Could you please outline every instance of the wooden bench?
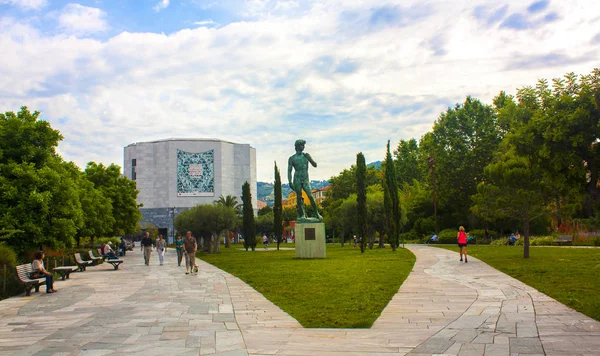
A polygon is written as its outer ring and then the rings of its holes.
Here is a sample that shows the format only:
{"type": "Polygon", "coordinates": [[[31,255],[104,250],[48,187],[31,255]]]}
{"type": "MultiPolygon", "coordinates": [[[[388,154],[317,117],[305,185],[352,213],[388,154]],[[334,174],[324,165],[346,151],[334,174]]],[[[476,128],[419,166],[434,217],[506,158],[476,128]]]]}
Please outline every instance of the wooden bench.
{"type": "Polygon", "coordinates": [[[124,262],[122,259],[107,259],[106,262],[107,263],[111,264],[114,268],[116,270],[117,270],[120,264],[124,262]]]}
{"type": "Polygon", "coordinates": [[[101,263],[104,259],[101,254],[100,257],[94,255],[92,251],[93,250],[89,250],[88,252],[90,260],[92,260],[94,263],[94,265],[97,265],[101,263]]]}
{"type": "Polygon", "coordinates": [[[61,267],[57,267],[53,268],[53,272],[55,272],[59,274],[61,276],[62,280],[69,279],[69,276],[70,274],[78,269],[78,266],[63,266],[61,267]]]}
{"type": "Polygon", "coordinates": [[[39,292],[40,285],[44,284],[46,279],[44,278],[31,279],[30,277],[33,270],[32,269],[31,264],[24,264],[22,265],[15,266],[18,277],[21,283],[25,284],[25,290],[26,296],[30,296],[32,288],[35,288],[35,292],[39,292]]]}
{"type": "Polygon", "coordinates": [[[80,254],[81,253],[75,253],[74,256],[76,262],[80,271],[85,271],[87,266],[89,266],[94,265],[94,261],[90,260],[83,260],[80,254]]]}
{"type": "Polygon", "coordinates": [[[573,236],[571,235],[560,235],[557,240],[552,241],[555,242],[561,245],[564,244],[572,244],[573,240],[573,236]]]}

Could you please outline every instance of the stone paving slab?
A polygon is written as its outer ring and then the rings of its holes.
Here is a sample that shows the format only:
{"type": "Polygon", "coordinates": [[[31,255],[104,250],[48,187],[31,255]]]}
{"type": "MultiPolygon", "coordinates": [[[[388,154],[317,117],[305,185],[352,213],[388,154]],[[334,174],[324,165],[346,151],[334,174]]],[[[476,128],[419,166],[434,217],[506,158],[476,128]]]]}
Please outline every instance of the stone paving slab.
{"type": "Polygon", "coordinates": [[[417,257],[413,271],[370,329],[304,329],[298,322],[239,279],[199,260],[200,274],[184,275],[184,267],[177,267],[174,250],[169,250],[165,257],[165,264],[160,266],[155,255],[150,266],[145,266],[140,252],[128,253],[118,271],[106,264],[88,268],[86,272],[73,273],[68,280],[55,282],[56,294],[34,293],[30,297],[18,296],[0,302],[0,355],[218,355],[227,356],[290,355],[485,355],[598,355],[600,348],[600,323],[572,310],[539,292],[497,271],[472,257],[468,264],[459,263],[457,253],[427,246],[408,246],[417,257]]]}

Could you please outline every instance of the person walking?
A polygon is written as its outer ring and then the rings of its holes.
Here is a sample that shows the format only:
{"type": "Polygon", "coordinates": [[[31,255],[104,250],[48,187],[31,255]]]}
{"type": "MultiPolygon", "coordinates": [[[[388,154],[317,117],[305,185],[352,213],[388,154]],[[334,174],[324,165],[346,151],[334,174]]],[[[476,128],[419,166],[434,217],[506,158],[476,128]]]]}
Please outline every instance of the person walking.
{"type": "Polygon", "coordinates": [[[468,263],[467,254],[467,241],[468,237],[463,226],[459,226],[459,231],[457,235],[457,239],[459,250],[460,260],[462,263],[463,259],[463,254],[465,263],[468,263]]]}
{"type": "Polygon", "coordinates": [[[183,247],[183,239],[182,239],[180,234],[178,234],[175,241],[176,248],[177,254],[178,266],[181,266],[181,264],[183,257],[184,252],[183,247]]]}
{"type": "Polygon", "coordinates": [[[162,234],[158,234],[160,235],[156,241],[156,249],[158,254],[159,260],[159,264],[162,266],[164,263],[164,255],[166,251],[166,243],[164,239],[163,238],[162,234]]]}
{"type": "Polygon", "coordinates": [[[53,275],[45,269],[44,265],[43,260],[45,256],[42,251],[37,251],[34,255],[34,259],[32,262],[32,278],[45,278],[46,286],[46,293],[53,293],[57,291],[53,287],[53,275]]]}
{"type": "Polygon", "coordinates": [[[197,243],[195,239],[192,235],[190,231],[187,231],[185,241],[184,239],[183,245],[186,261],[186,274],[194,273],[197,274],[198,272],[198,268],[195,263],[195,254],[197,250],[197,243]]]}
{"type": "Polygon", "coordinates": [[[141,241],[141,249],[144,253],[144,257],[145,265],[149,265],[151,253],[152,251],[153,242],[151,238],[150,237],[149,232],[146,232],[144,237],[141,241]]]}
{"type": "Polygon", "coordinates": [[[263,233],[263,240],[264,248],[265,250],[268,248],[269,240],[268,242],[268,238],[265,233],[264,235],[263,233]]]}

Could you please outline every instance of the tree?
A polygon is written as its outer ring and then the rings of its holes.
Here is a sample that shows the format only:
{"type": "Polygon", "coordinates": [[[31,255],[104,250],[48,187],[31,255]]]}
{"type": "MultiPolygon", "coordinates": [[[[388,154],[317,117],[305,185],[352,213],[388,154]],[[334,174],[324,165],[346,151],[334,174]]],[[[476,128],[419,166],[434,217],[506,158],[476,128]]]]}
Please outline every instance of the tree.
{"type": "Polygon", "coordinates": [[[249,182],[244,182],[242,189],[243,218],[243,224],[244,246],[247,252],[249,247],[254,251],[257,243],[256,240],[256,233],[252,200],[249,182]]]}
{"type": "Polygon", "coordinates": [[[103,195],[102,191],[95,189],[93,183],[88,180],[85,174],[78,172],[80,176],[78,182],[79,194],[79,198],[83,213],[83,224],[78,230],[76,235],[77,245],[79,247],[80,237],[90,237],[90,241],[93,243],[94,238],[110,235],[112,233],[115,220],[112,214],[112,209],[111,200],[103,195]]]}
{"type": "Polygon", "coordinates": [[[398,245],[398,225],[400,221],[399,201],[398,194],[397,182],[394,163],[390,151],[390,142],[388,139],[385,166],[385,179],[389,194],[391,204],[390,211],[386,211],[389,224],[388,236],[394,252],[398,245]]]}
{"type": "Polygon", "coordinates": [[[422,167],[420,163],[423,159],[420,155],[420,151],[417,142],[414,138],[407,141],[401,139],[398,146],[394,152],[396,171],[399,187],[406,183],[412,184],[415,181],[422,181],[426,175],[422,171],[422,167]]]}
{"type": "Polygon", "coordinates": [[[497,97],[495,102],[511,127],[512,134],[508,137],[516,147],[519,155],[529,157],[546,172],[546,182],[551,185],[555,196],[554,199],[559,210],[573,211],[572,206],[577,204],[578,190],[585,191],[585,214],[590,218],[600,206],[600,146],[597,141],[600,134],[600,69],[596,68],[588,75],[584,75],[579,78],[573,73],[566,74],[564,78],[555,78],[551,89],[546,80],[540,80],[535,88],[526,86],[517,92],[517,104],[512,97],[506,95],[497,97]]]}
{"type": "Polygon", "coordinates": [[[528,158],[516,155],[513,150],[509,150],[498,160],[488,165],[485,169],[485,173],[489,180],[478,185],[477,192],[472,199],[475,204],[472,208],[474,213],[488,220],[507,218],[522,220],[524,229],[524,258],[529,258],[529,225],[532,220],[545,213],[547,204],[545,200],[543,174],[539,167],[533,166],[528,158]]]}
{"type": "Polygon", "coordinates": [[[366,174],[366,165],[364,156],[361,152],[357,154],[356,175],[357,204],[357,216],[358,230],[361,237],[361,253],[364,253],[366,245],[366,241],[368,236],[367,215],[367,201],[365,184],[366,174]]]}
{"type": "Polygon", "coordinates": [[[257,211],[257,216],[260,216],[269,214],[273,214],[273,208],[272,208],[269,206],[265,206],[257,211]]]}
{"type": "Polygon", "coordinates": [[[282,185],[281,181],[280,172],[275,162],[274,173],[275,177],[274,188],[274,206],[273,210],[274,214],[274,234],[277,240],[277,247],[278,251],[282,239],[283,231],[283,222],[282,199],[282,185]]]}
{"type": "Polygon", "coordinates": [[[256,230],[258,233],[265,234],[268,236],[274,233],[274,214],[275,213],[271,212],[269,213],[264,215],[258,216],[255,218],[255,224],[256,230]]]}
{"type": "Polygon", "coordinates": [[[8,112],[0,115],[0,212],[0,228],[3,232],[3,240],[18,253],[44,245],[56,248],[69,247],[73,245],[77,230],[83,224],[83,218],[77,185],[77,170],[73,163],[66,163],[56,153],[56,148],[62,137],[59,131],[52,129],[49,123],[39,119],[39,112],[30,112],[25,106],[18,113],[8,112]]]}
{"type": "Polygon", "coordinates": [[[216,199],[213,203],[227,207],[233,208],[236,212],[241,213],[241,207],[242,205],[238,202],[237,197],[231,195],[227,195],[225,198],[222,194],[217,201],[216,199]]]}
{"type": "Polygon", "coordinates": [[[385,232],[385,219],[384,198],[384,194],[381,185],[372,185],[367,190],[367,198],[366,196],[367,210],[368,231],[369,237],[369,249],[372,249],[375,241],[375,233],[378,232],[380,237],[378,248],[384,248],[385,232]]]}
{"type": "MultiPolygon", "coordinates": [[[[236,196],[227,195],[225,198],[222,194],[217,201],[216,199],[213,203],[219,205],[232,208],[235,211],[238,218],[241,216],[241,205],[238,201],[236,196]]],[[[229,229],[226,233],[225,244],[227,249],[230,247],[230,233],[229,229]]],[[[239,225],[239,219],[236,219],[236,223],[234,225],[231,229],[236,229],[239,225]]]]}
{"type": "Polygon", "coordinates": [[[220,253],[220,237],[223,232],[233,229],[236,223],[237,215],[234,208],[215,203],[213,204],[198,205],[188,210],[181,212],[175,219],[175,226],[178,231],[191,231],[197,236],[201,236],[204,241],[204,251],[208,253],[220,253]]]}
{"type": "Polygon", "coordinates": [[[101,163],[89,162],[85,170],[88,180],[92,182],[95,188],[100,190],[104,196],[110,199],[112,207],[112,212],[115,222],[112,228],[112,234],[118,235],[136,232],[138,222],[142,217],[136,200],[138,192],[134,181],[129,180],[127,177],[121,176],[119,165],[112,164],[107,167],[101,163]]]}
{"type": "Polygon", "coordinates": [[[434,124],[432,132],[424,135],[419,146],[423,157],[435,157],[435,182],[439,213],[451,215],[445,218],[445,221],[451,221],[453,225],[462,221],[464,225],[469,217],[470,197],[477,192],[477,184],[484,181],[484,168],[491,161],[503,137],[503,133],[498,122],[494,109],[489,105],[485,105],[478,100],[469,96],[463,104],[459,104],[443,113],[434,124]]]}

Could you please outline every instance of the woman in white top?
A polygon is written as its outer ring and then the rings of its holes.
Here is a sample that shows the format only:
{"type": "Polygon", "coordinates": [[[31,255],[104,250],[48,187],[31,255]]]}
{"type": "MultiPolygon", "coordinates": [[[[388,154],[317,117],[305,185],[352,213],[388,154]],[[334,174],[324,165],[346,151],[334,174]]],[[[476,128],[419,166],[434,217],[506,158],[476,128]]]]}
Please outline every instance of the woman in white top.
{"type": "Polygon", "coordinates": [[[53,287],[53,278],[52,274],[45,269],[43,261],[44,257],[44,253],[41,251],[37,251],[34,255],[34,259],[32,263],[32,278],[41,278],[46,277],[46,289],[47,293],[53,293],[57,291],[53,287]]]}
{"type": "Polygon", "coordinates": [[[163,265],[164,261],[164,254],[166,250],[166,243],[164,239],[163,238],[162,234],[159,234],[159,236],[157,240],[156,241],[156,249],[158,253],[160,265],[163,265]]]}

